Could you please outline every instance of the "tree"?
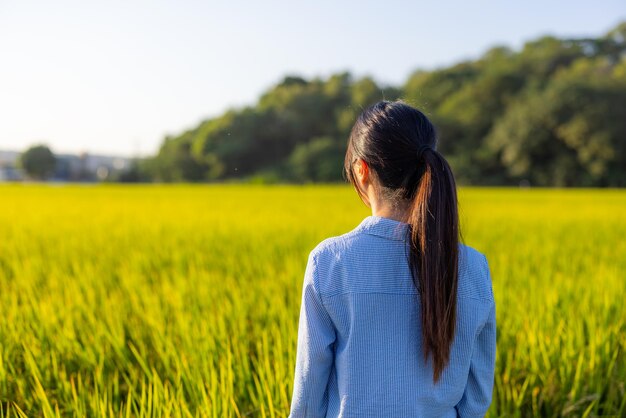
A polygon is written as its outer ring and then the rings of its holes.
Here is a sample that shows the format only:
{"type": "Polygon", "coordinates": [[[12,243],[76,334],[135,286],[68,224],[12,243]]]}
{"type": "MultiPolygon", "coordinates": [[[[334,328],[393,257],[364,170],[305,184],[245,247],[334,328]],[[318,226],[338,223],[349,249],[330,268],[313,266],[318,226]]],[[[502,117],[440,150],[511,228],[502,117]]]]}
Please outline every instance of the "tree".
{"type": "Polygon", "coordinates": [[[44,180],[54,173],[56,165],[56,158],[48,146],[43,144],[39,144],[30,147],[21,155],[20,160],[21,167],[25,170],[28,175],[39,180],[44,180]]]}
{"type": "Polygon", "coordinates": [[[546,89],[538,92],[528,92],[508,109],[502,118],[498,120],[486,141],[500,157],[509,174],[514,178],[525,178],[538,185],[575,186],[624,186],[626,175],[626,127],[623,122],[623,116],[626,112],[626,61],[616,67],[605,59],[588,60],[584,57],[568,68],[557,72],[546,89]]]}
{"type": "Polygon", "coordinates": [[[300,181],[307,181],[324,182],[337,181],[342,178],[342,174],[344,151],[331,138],[325,137],[315,138],[306,144],[299,145],[294,151],[289,159],[289,164],[292,172],[295,178],[300,181]]]}
{"type": "Polygon", "coordinates": [[[168,181],[251,179],[314,181],[341,181],[340,168],[348,137],[360,112],[370,105],[384,99],[393,100],[399,97],[423,111],[435,124],[438,134],[438,150],[446,156],[460,184],[502,185],[516,183],[524,179],[538,185],[622,186],[626,178],[626,125],[622,122],[626,104],[626,23],[622,23],[605,35],[595,38],[562,39],[546,36],[528,42],[518,51],[502,46],[493,47],[476,60],[470,60],[445,68],[414,72],[401,88],[382,86],[370,77],[354,78],[349,72],[341,72],[326,78],[307,79],[291,74],[265,92],[254,105],[230,110],[164,142],[157,157],[148,162],[160,179],[168,181]]]}
{"type": "MultiPolygon", "coordinates": [[[[190,133],[188,132],[177,138],[166,137],[165,141],[162,145],[157,155],[143,163],[145,169],[152,173],[153,177],[158,181],[175,182],[182,182],[186,181],[195,182],[205,180],[210,173],[207,165],[195,158],[191,151],[190,133]]],[[[213,170],[219,170],[219,167],[212,167],[213,170]]]]}

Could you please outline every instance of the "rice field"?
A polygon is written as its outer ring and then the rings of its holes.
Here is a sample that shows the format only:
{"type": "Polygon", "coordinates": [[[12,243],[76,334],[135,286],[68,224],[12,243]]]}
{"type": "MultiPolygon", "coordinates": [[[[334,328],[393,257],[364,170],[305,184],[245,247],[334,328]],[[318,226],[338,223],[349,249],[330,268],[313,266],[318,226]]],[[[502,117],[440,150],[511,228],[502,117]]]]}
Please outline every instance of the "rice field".
{"type": "MultiPolygon", "coordinates": [[[[370,212],[347,185],[305,186],[213,185],[33,185],[0,185],[0,417],[170,417],[286,417],[289,411],[295,356],[301,285],[308,252],[322,239],[351,230],[370,212]]],[[[626,417],[626,191],[482,188],[460,188],[461,226],[465,243],[488,255],[497,307],[498,342],[497,365],[493,402],[488,416],[626,417]]]]}

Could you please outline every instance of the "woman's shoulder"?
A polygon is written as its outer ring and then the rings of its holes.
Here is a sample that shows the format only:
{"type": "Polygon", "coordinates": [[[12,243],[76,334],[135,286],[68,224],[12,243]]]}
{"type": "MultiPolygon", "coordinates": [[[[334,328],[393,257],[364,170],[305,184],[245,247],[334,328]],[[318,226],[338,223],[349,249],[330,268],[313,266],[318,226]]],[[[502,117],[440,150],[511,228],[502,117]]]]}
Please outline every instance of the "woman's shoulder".
{"type": "Polygon", "coordinates": [[[339,254],[349,248],[351,241],[353,241],[355,237],[354,231],[350,231],[340,235],[332,236],[326,238],[321,241],[311,250],[310,255],[314,257],[321,257],[329,255],[335,255],[339,254]]]}
{"type": "Polygon", "coordinates": [[[370,249],[375,245],[371,235],[365,234],[359,225],[353,229],[339,235],[331,236],[326,238],[321,241],[311,250],[310,255],[317,258],[331,257],[334,259],[340,259],[349,254],[356,252],[361,252],[366,249],[370,249]]]}
{"type": "Polygon", "coordinates": [[[493,296],[491,274],[488,262],[485,255],[476,249],[463,243],[459,243],[459,278],[458,295],[461,297],[466,297],[478,299],[493,300],[493,296]]]}

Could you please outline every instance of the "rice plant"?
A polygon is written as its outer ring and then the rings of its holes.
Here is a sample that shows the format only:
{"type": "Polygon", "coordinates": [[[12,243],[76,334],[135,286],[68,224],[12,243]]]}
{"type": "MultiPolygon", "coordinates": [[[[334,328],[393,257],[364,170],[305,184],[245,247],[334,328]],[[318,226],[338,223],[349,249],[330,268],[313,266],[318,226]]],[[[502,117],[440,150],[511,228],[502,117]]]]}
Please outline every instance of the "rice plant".
{"type": "MultiPolygon", "coordinates": [[[[321,239],[351,230],[369,213],[347,185],[287,186],[226,185],[99,185],[89,186],[1,185],[0,190],[0,417],[283,417],[288,415],[292,384],[302,277],[308,253],[321,239]]],[[[459,193],[462,232],[466,243],[488,255],[497,305],[498,339],[497,367],[491,416],[626,416],[626,192],[613,190],[462,188],[459,193]]]]}

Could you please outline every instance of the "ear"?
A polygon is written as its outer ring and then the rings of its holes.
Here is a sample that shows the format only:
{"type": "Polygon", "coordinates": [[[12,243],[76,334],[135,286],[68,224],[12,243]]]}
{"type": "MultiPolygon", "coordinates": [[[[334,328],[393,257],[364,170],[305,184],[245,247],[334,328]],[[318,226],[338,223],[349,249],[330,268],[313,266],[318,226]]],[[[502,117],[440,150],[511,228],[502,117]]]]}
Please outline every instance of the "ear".
{"type": "Polygon", "coordinates": [[[361,159],[357,159],[354,164],[356,165],[354,172],[355,172],[356,182],[356,188],[359,195],[362,201],[367,207],[371,207],[371,205],[367,192],[370,174],[370,170],[368,165],[365,161],[361,159]]]}
{"type": "Polygon", "coordinates": [[[357,178],[359,181],[359,183],[364,183],[368,181],[369,177],[369,167],[367,164],[364,160],[359,158],[355,163],[356,165],[356,171],[355,171],[357,178]]]}

